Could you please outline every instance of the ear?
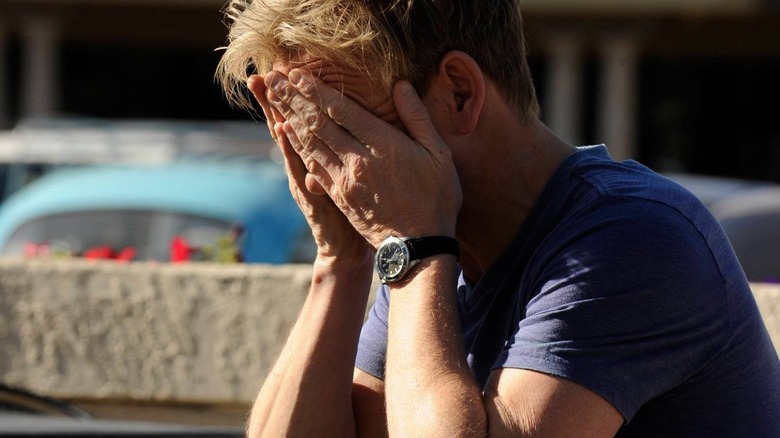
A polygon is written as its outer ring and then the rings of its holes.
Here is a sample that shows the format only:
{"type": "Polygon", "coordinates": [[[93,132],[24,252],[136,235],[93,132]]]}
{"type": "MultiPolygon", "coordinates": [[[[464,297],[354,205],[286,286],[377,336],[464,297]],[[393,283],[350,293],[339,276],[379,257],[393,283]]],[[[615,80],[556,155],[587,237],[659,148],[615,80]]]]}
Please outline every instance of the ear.
{"type": "Polygon", "coordinates": [[[440,62],[437,74],[431,79],[430,90],[438,94],[437,100],[445,105],[454,128],[458,134],[465,135],[469,134],[476,129],[485,100],[486,89],[484,76],[480,67],[472,57],[462,51],[451,51],[446,53],[440,62]]]}

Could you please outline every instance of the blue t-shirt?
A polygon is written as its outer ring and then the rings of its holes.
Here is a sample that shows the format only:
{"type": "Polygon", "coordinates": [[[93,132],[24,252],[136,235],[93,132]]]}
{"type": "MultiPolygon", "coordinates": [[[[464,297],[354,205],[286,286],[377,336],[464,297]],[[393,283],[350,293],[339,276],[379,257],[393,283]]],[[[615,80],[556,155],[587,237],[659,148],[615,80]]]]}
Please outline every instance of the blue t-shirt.
{"type": "MultiPolygon", "coordinates": [[[[687,437],[710,436],[780,437],[780,363],[739,263],[719,225],[702,204],[684,189],[633,161],[613,162],[603,146],[582,148],[564,161],[546,186],[531,213],[508,248],[474,286],[461,276],[457,292],[463,336],[470,368],[483,388],[491,371],[500,368],[529,369],[566,378],[598,393],[623,413],[625,424],[617,436],[687,437]]],[[[356,367],[383,379],[387,338],[388,290],[383,287],[361,333],[356,367]]]]}

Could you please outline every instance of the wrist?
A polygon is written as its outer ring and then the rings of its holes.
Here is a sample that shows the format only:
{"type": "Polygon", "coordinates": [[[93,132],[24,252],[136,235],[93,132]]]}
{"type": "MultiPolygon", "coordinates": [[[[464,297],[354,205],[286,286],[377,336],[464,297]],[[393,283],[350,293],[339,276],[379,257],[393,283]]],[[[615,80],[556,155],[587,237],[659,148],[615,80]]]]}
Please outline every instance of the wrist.
{"type": "Polygon", "coordinates": [[[318,255],[313,263],[313,269],[314,275],[325,278],[330,277],[359,276],[371,276],[373,273],[373,255],[370,251],[366,251],[365,255],[360,258],[349,258],[334,256],[318,255]]]}
{"type": "Polygon", "coordinates": [[[422,260],[417,264],[400,280],[386,285],[392,290],[402,290],[411,287],[416,287],[415,284],[439,284],[442,279],[457,280],[458,266],[458,260],[454,255],[448,254],[440,254],[428,257],[422,260]]]}
{"type": "Polygon", "coordinates": [[[459,254],[459,246],[456,239],[449,237],[437,235],[414,238],[389,237],[384,240],[377,250],[374,261],[377,273],[381,282],[387,284],[397,282],[406,277],[409,272],[415,269],[420,262],[431,257],[442,255],[449,255],[457,261],[459,254]]]}

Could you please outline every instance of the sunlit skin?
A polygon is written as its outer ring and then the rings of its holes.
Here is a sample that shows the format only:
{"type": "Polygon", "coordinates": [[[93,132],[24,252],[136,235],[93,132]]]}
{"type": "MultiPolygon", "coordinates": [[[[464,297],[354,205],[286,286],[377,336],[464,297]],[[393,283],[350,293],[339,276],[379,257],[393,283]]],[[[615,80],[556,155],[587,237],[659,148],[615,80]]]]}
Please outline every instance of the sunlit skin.
{"type": "MultiPolygon", "coordinates": [[[[459,136],[444,138],[451,150],[463,190],[463,204],[457,219],[457,235],[461,249],[460,264],[467,279],[475,283],[493,263],[529,212],[542,189],[547,175],[551,174],[561,159],[572,152],[572,148],[556,138],[535,117],[522,122],[528,126],[520,126],[515,112],[510,109],[492,82],[488,81],[484,85],[492,104],[482,109],[481,121],[491,120],[491,123],[479,123],[475,135],[489,140],[477,149],[467,142],[471,139],[459,136]],[[527,157],[513,156],[514,150],[496,151],[500,144],[528,143],[527,157]],[[550,154],[542,153],[542,146],[556,152],[550,154]],[[515,195],[509,198],[500,195],[511,190],[515,195]],[[495,155],[504,156],[503,160],[494,160],[495,155]],[[491,168],[489,176],[484,173],[491,168]]],[[[405,132],[389,91],[378,90],[370,86],[364,73],[354,73],[333,63],[317,59],[274,63],[274,70],[287,75],[294,68],[306,69],[324,83],[336,89],[382,120],[405,132]]],[[[451,103],[445,95],[430,91],[420,98],[430,113],[431,119],[438,132],[451,132],[459,129],[447,115],[451,103]]],[[[274,121],[279,123],[285,120],[273,105],[266,105],[270,114],[269,129],[275,137],[274,121]]],[[[306,177],[306,187],[314,194],[325,194],[312,178],[306,177]]],[[[267,99],[274,99],[273,93],[267,90],[267,99]]]]}
{"type": "MultiPolygon", "coordinates": [[[[380,90],[370,85],[365,73],[356,73],[330,62],[319,59],[314,58],[287,62],[279,61],[274,64],[274,71],[287,75],[294,69],[302,69],[311,72],[317,79],[341,92],[380,119],[388,123],[397,129],[406,132],[406,128],[400,119],[389,90],[380,90]]],[[[462,243],[460,262],[464,270],[469,278],[478,279],[484,271],[471,255],[470,246],[462,243]]],[[[264,105],[264,109],[269,117],[269,126],[272,136],[277,137],[275,125],[285,121],[284,116],[272,105],[264,105]]],[[[435,95],[429,94],[421,97],[427,108],[443,108],[448,104],[435,95]]],[[[325,196],[325,191],[307,174],[304,186],[313,194],[325,196]]],[[[265,96],[269,102],[277,98],[271,90],[267,90],[265,96]]],[[[456,168],[460,160],[464,163],[464,167],[468,167],[469,159],[458,160],[458,156],[454,157],[456,168]]],[[[469,208],[465,204],[462,212],[471,211],[477,212],[479,208],[469,208]]],[[[475,193],[473,199],[482,201],[486,197],[475,193]]],[[[503,214],[509,217],[509,211],[504,209],[503,214]]],[[[485,186],[478,187],[484,187],[486,191],[491,191],[485,186]]],[[[437,120],[433,119],[435,125],[437,120]]]]}
{"type": "MultiPolygon", "coordinates": [[[[324,83],[336,89],[381,119],[398,129],[403,129],[403,124],[400,120],[389,92],[376,89],[369,84],[364,74],[352,73],[348,70],[333,63],[305,55],[300,59],[289,61],[277,61],[273,66],[273,71],[287,76],[292,69],[302,69],[310,72],[324,83]]],[[[354,258],[363,262],[354,262],[362,265],[362,269],[369,269],[373,248],[368,245],[350,245],[349,249],[334,249],[332,245],[319,238],[318,229],[341,230],[342,237],[335,239],[340,242],[355,241],[360,240],[345,236],[354,233],[339,212],[337,212],[323,189],[314,179],[311,174],[315,169],[316,163],[306,163],[309,167],[302,177],[303,184],[291,184],[291,190],[297,199],[307,198],[308,201],[299,204],[313,229],[320,255],[327,255],[320,260],[330,260],[334,254],[356,254],[354,258]],[[326,214],[322,211],[329,212],[330,222],[319,223],[326,214]]],[[[248,84],[251,91],[255,86],[264,91],[259,95],[255,93],[266,115],[271,135],[278,140],[285,135],[284,131],[287,120],[277,109],[274,103],[279,103],[276,95],[262,84],[266,75],[250,77],[248,84]]],[[[290,156],[295,152],[287,150],[288,174],[296,174],[291,167],[296,162],[296,157],[290,156]]],[[[280,143],[284,154],[285,147],[280,143]]]]}
{"type": "Polygon", "coordinates": [[[461,247],[460,263],[467,278],[476,281],[491,266],[518,230],[551,174],[574,149],[555,137],[535,118],[521,119],[471,57],[460,51],[446,53],[424,96],[419,97],[409,83],[400,81],[390,93],[377,93],[368,86],[365,74],[348,74],[336,66],[316,60],[276,65],[278,71],[250,79],[248,86],[269,117],[269,125],[284,155],[292,193],[310,224],[318,246],[310,293],[283,352],[256,399],[248,435],[259,436],[284,430],[294,436],[320,435],[326,430],[333,436],[386,436],[388,427],[390,436],[541,436],[613,436],[622,421],[620,414],[600,396],[569,381],[533,371],[513,369],[495,370],[483,391],[477,386],[463,353],[455,293],[458,266],[455,256],[442,254],[426,258],[390,289],[393,299],[388,316],[388,342],[385,381],[353,368],[372,273],[371,254],[387,236],[456,235],[461,247]]]}

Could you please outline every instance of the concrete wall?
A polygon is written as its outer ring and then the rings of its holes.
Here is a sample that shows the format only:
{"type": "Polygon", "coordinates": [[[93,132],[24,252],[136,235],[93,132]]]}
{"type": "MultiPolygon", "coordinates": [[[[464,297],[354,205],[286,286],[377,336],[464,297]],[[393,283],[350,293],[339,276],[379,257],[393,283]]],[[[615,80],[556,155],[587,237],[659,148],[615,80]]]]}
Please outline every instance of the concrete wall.
{"type": "Polygon", "coordinates": [[[96,398],[166,401],[212,404],[246,402],[252,399],[278,352],[303,302],[310,280],[311,268],[307,266],[270,267],[266,266],[159,265],[76,262],[32,262],[1,260],[0,268],[0,381],[56,397],[83,399],[96,398]]]}
{"type": "MultiPolygon", "coordinates": [[[[234,418],[244,415],[296,318],[309,286],[311,266],[221,266],[202,264],[175,265],[96,263],[85,261],[30,261],[2,259],[0,267],[0,381],[48,395],[83,402],[99,410],[112,403],[143,402],[152,405],[159,416],[163,405],[171,408],[178,405],[235,407],[234,418]]],[[[755,294],[776,346],[780,350],[780,286],[754,285],[755,294]]],[[[106,417],[128,417],[133,411],[126,406],[106,417]]],[[[139,413],[135,419],[149,419],[139,413]]]]}
{"type": "Polygon", "coordinates": [[[780,285],[774,284],[753,284],[752,287],[756,300],[765,323],[772,339],[776,350],[780,354],[780,285]]]}

